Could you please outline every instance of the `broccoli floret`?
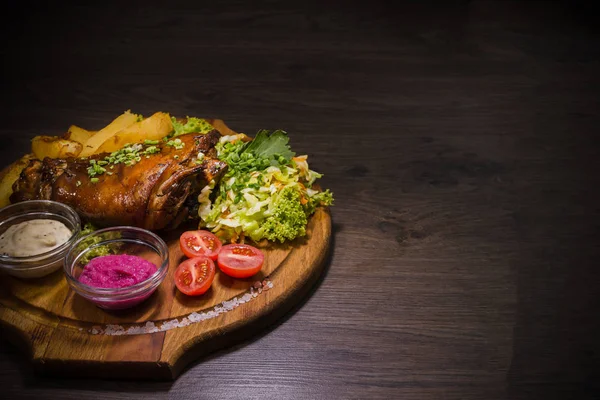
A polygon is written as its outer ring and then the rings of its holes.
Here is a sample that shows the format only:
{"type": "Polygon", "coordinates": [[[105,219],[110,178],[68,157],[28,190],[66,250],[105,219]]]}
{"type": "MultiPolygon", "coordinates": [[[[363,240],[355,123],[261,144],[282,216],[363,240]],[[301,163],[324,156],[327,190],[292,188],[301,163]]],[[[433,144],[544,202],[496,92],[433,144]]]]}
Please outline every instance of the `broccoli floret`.
{"type": "Polygon", "coordinates": [[[306,235],[307,216],[301,203],[299,192],[293,188],[289,187],[282,190],[273,204],[273,214],[267,218],[261,226],[264,237],[272,241],[278,240],[283,243],[286,240],[292,240],[298,237],[306,235]]]}

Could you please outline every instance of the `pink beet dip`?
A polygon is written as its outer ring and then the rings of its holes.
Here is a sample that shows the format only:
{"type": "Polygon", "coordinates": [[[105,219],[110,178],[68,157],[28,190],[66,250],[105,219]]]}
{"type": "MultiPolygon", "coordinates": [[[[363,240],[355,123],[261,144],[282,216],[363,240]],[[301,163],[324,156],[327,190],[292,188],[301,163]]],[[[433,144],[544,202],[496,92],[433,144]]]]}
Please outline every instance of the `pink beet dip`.
{"type": "Polygon", "coordinates": [[[144,281],[154,274],[157,269],[156,265],[140,257],[131,255],[108,255],[98,257],[93,259],[84,267],[83,271],[79,277],[79,281],[87,285],[99,288],[122,288],[131,286],[144,281]]]}

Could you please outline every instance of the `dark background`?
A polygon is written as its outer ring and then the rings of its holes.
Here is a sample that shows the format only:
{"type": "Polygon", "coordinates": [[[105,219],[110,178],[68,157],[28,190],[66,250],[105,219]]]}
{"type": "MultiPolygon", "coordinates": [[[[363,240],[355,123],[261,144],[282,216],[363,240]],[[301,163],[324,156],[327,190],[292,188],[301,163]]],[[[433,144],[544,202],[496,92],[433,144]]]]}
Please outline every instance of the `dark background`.
{"type": "Polygon", "coordinates": [[[417,2],[248,2],[244,1],[102,2],[91,4],[10,1],[2,12],[2,112],[0,156],[4,167],[30,148],[29,140],[37,134],[60,135],[72,124],[96,130],[126,109],[147,115],[156,111],[224,119],[233,129],[251,134],[262,128],[288,130],[295,152],[308,153],[312,168],[325,174],[321,184],[335,192],[336,203],[332,210],[335,236],[330,264],[314,291],[284,319],[238,345],[198,361],[173,383],[54,379],[34,375],[26,356],[10,343],[0,340],[0,385],[3,398],[95,399],[100,398],[246,399],[431,398],[591,399],[600,395],[598,299],[599,276],[598,137],[600,122],[600,39],[594,2],[475,1],[417,2]]]}

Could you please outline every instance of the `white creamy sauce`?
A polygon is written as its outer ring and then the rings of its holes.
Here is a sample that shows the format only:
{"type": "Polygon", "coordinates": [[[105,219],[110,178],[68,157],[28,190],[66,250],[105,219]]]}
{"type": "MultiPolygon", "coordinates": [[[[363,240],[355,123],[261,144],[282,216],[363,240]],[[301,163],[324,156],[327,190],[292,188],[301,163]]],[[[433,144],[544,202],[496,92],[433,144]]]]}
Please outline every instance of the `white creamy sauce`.
{"type": "Polygon", "coordinates": [[[0,254],[7,255],[13,257],[24,257],[37,255],[51,250],[59,246],[68,241],[72,233],[62,222],[49,219],[37,219],[24,222],[10,226],[0,237],[0,254]]]}

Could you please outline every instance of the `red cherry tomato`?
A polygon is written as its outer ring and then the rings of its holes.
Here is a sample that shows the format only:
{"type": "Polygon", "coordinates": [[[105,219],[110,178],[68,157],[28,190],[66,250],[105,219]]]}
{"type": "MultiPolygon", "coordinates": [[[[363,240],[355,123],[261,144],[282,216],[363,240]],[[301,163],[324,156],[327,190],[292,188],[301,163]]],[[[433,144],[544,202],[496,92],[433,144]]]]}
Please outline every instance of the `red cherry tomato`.
{"type": "Polygon", "coordinates": [[[264,260],[264,255],[260,250],[252,246],[244,244],[229,244],[222,247],[218,255],[217,262],[220,270],[231,277],[238,278],[246,278],[254,275],[259,272],[262,267],[264,260]]]}
{"type": "Polygon", "coordinates": [[[178,289],[183,293],[187,295],[194,296],[200,295],[204,293],[210,288],[215,276],[215,264],[211,259],[205,256],[200,256],[198,257],[191,258],[181,263],[177,268],[175,272],[175,283],[178,289]]]}
{"type": "Polygon", "coordinates": [[[203,230],[198,230],[196,231],[187,231],[181,234],[180,239],[180,247],[184,254],[189,258],[205,255],[215,261],[222,246],[221,241],[211,232],[203,230]]]}

